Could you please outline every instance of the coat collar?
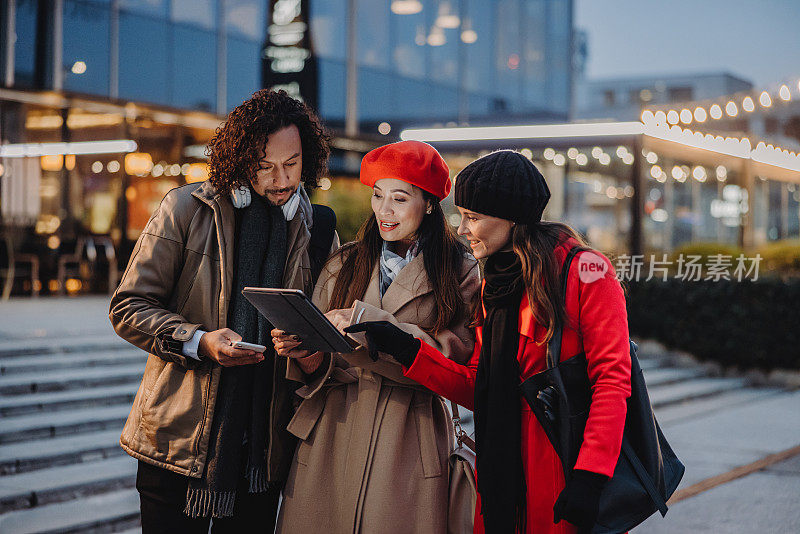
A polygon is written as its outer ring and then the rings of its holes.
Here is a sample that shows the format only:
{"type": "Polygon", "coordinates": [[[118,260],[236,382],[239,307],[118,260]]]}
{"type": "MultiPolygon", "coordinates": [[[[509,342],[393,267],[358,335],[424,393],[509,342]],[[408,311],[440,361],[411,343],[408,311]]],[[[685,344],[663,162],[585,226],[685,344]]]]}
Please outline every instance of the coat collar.
{"type": "Polygon", "coordinates": [[[215,187],[211,183],[208,179],[199,185],[192,193],[192,195],[208,205],[213,206],[214,200],[221,196],[215,187]]]}
{"type": "MultiPolygon", "coordinates": [[[[520,302],[519,311],[518,329],[519,333],[533,340],[538,340],[543,339],[546,333],[545,328],[537,323],[528,299],[527,294],[522,297],[520,302]]],[[[554,249],[555,258],[560,270],[568,252],[572,247],[579,244],[573,239],[570,238],[565,240],[554,249]]],[[[482,292],[486,281],[482,280],[482,292]]]]}
{"type": "Polygon", "coordinates": [[[537,339],[536,336],[538,324],[534,318],[533,311],[529,304],[528,296],[523,294],[519,308],[519,320],[518,325],[520,334],[534,340],[537,339]]]}
{"type": "Polygon", "coordinates": [[[395,313],[412,300],[432,292],[432,286],[426,274],[424,267],[424,253],[420,252],[400,271],[395,279],[385,292],[383,298],[380,297],[380,287],[379,265],[376,261],[369,284],[364,296],[364,302],[374,305],[392,314],[395,313]]]}
{"type": "Polygon", "coordinates": [[[191,195],[207,205],[215,212],[215,216],[219,218],[218,223],[221,227],[218,232],[221,230],[222,235],[220,241],[225,253],[221,256],[228,262],[228,265],[232,265],[235,228],[235,219],[234,208],[229,195],[221,195],[208,179],[193,191],[191,195]]]}

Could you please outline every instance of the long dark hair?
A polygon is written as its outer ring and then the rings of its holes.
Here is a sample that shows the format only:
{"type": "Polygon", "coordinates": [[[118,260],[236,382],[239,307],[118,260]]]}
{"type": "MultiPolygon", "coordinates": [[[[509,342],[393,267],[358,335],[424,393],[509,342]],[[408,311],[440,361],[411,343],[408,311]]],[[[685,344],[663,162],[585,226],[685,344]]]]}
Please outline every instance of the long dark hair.
{"type": "MultiPolygon", "coordinates": [[[[467,249],[447,222],[437,197],[423,190],[424,199],[429,202],[432,212],[424,216],[417,233],[420,249],[423,254],[424,268],[433,290],[435,309],[433,324],[419,325],[432,336],[466,316],[466,306],[459,289],[462,266],[467,249]]],[[[342,256],[342,266],[337,276],[330,303],[331,309],[341,309],[350,307],[356,299],[363,299],[373,271],[382,251],[383,240],[380,235],[377,220],[374,212],[359,229],[356,240],[343,246],[330,259],[342,256]]]]}
{"type": "MultiPolygon", "coordinates": [[[[543,221],[532,225],[518,224],[513,227],[510,245],[522,262],[522,275],[530,307],[537,323],[547,328],[545,339],[537,342],[542,343],[549,341],[553,335],[557,319],[563,324],[569,324],[565,306],[561,298],[560,269],[553,250],[570,238],[575,240],[580,247],[589,248],[586,242],[576,230],[564,223],[543,221]]],[[[483,317],[482,308],[479,294],[473,304],[471,326],[481,325],[483,317]]]]}

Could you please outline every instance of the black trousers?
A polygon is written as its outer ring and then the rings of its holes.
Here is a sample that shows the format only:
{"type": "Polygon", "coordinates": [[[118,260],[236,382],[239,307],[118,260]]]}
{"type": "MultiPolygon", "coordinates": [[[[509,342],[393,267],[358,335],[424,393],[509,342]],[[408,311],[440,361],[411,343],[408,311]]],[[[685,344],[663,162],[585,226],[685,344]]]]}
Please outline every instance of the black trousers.
{"type": "Polygon", "coordinates": [[[190,518],[183,513],[185,506],[189,478],[167,470],[139,461],[136,484],[140,497],[142,534],[208,534],[210,525],[212,534],[245,533],[259,533],[272,534],[275,528],[280,492],[276,489],[256,494],[249,493],[247,480],[243,477],[237,490],[233,516],[228,518],[190,518]]]}

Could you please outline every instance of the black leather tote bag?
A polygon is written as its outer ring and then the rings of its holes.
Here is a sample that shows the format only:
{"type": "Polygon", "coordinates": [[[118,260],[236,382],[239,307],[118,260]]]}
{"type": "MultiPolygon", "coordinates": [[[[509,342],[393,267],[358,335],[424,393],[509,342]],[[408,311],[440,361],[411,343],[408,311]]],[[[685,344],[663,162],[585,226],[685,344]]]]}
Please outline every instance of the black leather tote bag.
{"type": "MultiPolygon", "coordinates": [[[[658,510],[664,516],[668,510],[666,503],[677,487],[684,473],[685,468],[665,439],[652,410],[646,386],[636,353],[637,345],[630,341],[631,370],[631,395],[627,401],[627,412],[620,455],[613,476],[605,486],[600,499],[600,509],[597,521],[591,530],[592,534],[613,534],[626,532],[642,522],[658,510]]],[[[547,359],[548,368],[522,382],[521,387],[522,393],[560,458],[567,479],[575,465],[582,441],[591,402],[591,392],[585,353],[581,353],[558,363],[564,326],[559,324],[548,346],[547,359]]],[[[574,247],[567,256],[561,274],[561,298],[566,299],[567,276],[572,259],[582,248],[574,247]]]]}

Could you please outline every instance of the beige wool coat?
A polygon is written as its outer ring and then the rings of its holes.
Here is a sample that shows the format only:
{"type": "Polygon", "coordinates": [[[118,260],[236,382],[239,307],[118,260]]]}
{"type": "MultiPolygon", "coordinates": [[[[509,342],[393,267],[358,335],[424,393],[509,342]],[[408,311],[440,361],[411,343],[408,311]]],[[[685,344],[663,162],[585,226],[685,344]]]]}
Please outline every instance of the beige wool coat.
{"type": "MultiPolygon", "coordinates": [[[[404,377],[401,366],[389,355],[380,352],[377,363],[370,360],[365,339],[354,336],[362,345],[352,353],[331,355],[320,377],[297,391],[303,400],[287,429],[300,439],[285,488],[277,528],[277,533],[379,533],[383,534],[446,533],[448,494],[448,457],[454,442],[452,419],[443,399],[421,385],[404,377]]],[[[458,324],[431,337],[423,330],[433,325],[434,298],[420,252],[397,276],[381,300],[379,289],[379,265],[375,268],[363,299],[354,303],[351,324],[366,321],[387,320],[435,347],[454,360],[466,364],[474,347],[473,334],[464,324],[458,324]]],[[[320,309],[327,311],[341,263],[341,258],[333,258],[323,271],[316,286],[313,299],[320,309]]],[[[465,257],[458,276],[463,301],[470,303],[480,284],[478,262],[470,255],[465,257]]],[[[289,360],[287,377],[303,382],[304,376],[295,362],[289,360]]]]}

